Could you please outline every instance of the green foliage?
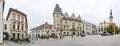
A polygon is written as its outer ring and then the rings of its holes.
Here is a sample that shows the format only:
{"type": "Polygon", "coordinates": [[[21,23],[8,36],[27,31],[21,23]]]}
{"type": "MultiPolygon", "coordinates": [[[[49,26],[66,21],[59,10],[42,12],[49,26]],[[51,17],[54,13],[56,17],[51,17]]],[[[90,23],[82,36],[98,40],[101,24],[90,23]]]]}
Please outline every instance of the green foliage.
{"type": "Polygon", "coordinates": [[[113,34],[114,30],[114,27],[111,25],[110,24],[107,28],[107,32],[111,34],[113,34]]]}
{"type": "Polygon", "coordinates": [[[120,31],[118,27],[117,26],[113,29],[115,29],[115,32],[117,35],[120,31]]]}
{"type": "Polygon", "coordinates": [[[43,35],[39,38],[44,39],[49,39],[49,36],[43,35]]]}

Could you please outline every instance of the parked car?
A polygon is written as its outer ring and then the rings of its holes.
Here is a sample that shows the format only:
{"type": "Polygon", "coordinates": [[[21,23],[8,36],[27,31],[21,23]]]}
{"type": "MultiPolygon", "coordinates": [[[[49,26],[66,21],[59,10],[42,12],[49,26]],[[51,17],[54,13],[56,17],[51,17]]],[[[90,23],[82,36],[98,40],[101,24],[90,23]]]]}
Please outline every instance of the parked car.
{"type": "Polygon", "coordinates": [[[110,36],[110,33],[104,32],[100,35],[103,36],[110,36]]]}
{"type": "Polygon", "coordinates": [[[85,32],[83,31],[80,33],[81,37],[85,37],[85,32]]]}

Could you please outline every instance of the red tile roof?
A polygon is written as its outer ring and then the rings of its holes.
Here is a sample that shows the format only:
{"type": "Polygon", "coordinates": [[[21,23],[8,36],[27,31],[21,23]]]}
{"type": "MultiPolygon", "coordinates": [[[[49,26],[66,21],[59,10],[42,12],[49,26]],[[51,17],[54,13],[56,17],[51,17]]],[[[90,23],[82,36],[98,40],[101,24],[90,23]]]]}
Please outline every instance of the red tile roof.
{"type": "Polygon", "coordinates": [[[99,25],[108,24],[114,26],[116,26],[116,24],[112,22],[113,23],[109,22],[104,22],[106,23],[102,22],[98,24],[101,24],[99,25]]]}
{"type": "Polygon", "coordinates": [[[54,26],[46,23],[44,24],[43,24],[39,26],[33,28],[30,30],[37,30],[48,29],[52,29],[52,26],[54,26]]]}

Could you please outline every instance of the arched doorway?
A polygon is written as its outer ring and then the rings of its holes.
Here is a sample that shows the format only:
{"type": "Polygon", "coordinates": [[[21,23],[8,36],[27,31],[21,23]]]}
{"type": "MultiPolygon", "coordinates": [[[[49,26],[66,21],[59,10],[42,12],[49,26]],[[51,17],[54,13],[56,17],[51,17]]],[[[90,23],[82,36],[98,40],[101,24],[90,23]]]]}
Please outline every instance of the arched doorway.
{"type": "Polygon", "coordinates": [[[3,32],[3,39],[5,40],[9,40],[9,34],[7,32],[3,32]]]}
{"type": "Polygon", "coordinates": [[[75,32],[72,32],[73,35],[75,35],[75,32]]]}

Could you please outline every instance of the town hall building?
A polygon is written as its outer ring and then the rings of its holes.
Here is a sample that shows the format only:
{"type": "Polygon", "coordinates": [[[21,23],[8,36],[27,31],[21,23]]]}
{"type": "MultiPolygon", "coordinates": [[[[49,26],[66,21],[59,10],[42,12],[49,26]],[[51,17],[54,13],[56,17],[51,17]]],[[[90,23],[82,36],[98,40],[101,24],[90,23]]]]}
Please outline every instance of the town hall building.
{"type": "Polygon", "coordinates": [[[106,21],[99,23],[98,27],[97,31],[98,29],[98,32],[102,32],[106,31],[108,26],[111,25],[114,27],[116,26],[116,23],[113,22],[112,9],[110,9],[110,11],[109,22],[104,22],[106,21]]]}
{"type": "Polygon", "coordinates": [[[83,26],[81,17],[80,14],[77,18],[76,15],[73,13],[70,17],[66,11],[63,15],[62,10],[59,6],[59,4],[56,4],[56,5],[53,12],[53,16],[54,22],[53,21],[54,25],[54,26],[58,34],[67,35],[69,35],[74,34],[72,35],[80,34],[80,31],[82,31],[82,26],[83,26]]]}

